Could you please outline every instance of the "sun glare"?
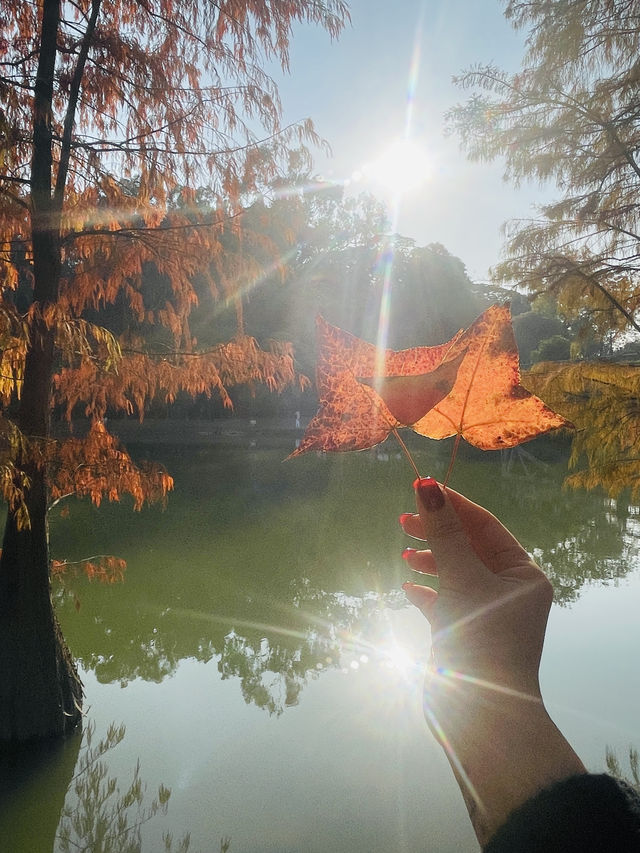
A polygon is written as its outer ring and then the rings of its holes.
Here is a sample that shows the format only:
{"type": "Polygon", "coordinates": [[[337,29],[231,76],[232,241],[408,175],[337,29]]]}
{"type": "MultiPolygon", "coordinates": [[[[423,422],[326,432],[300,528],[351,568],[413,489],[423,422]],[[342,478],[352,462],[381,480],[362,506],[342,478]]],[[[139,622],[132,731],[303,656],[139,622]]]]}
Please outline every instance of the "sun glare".
{"type": "Polygon", "coordinates": [[[405,138],[396,140],[374,159],[363,166],[359,176],[362,180],[398,195],[404,195],[419,188],[429,179],[431,171],[431,164],[428,154],[423,147],[414,141],[405,138]]]}

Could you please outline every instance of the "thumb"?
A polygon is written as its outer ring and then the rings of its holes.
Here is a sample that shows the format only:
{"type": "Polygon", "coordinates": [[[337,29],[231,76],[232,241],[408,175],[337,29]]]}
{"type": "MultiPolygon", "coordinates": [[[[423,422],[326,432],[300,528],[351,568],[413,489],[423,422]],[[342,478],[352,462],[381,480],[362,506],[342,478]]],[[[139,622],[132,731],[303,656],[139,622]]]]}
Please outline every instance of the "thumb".
{"type": "Polygon", "coordinates": [[[435,559],[439,578],[446,583],[461,583],[468,585],[471,581],[484,579],[489,571],[477,554],[447,494],[446,489],[440,486],[434,478],[418,478],[414,483],[417,507],[426,537],[435,559]]]}

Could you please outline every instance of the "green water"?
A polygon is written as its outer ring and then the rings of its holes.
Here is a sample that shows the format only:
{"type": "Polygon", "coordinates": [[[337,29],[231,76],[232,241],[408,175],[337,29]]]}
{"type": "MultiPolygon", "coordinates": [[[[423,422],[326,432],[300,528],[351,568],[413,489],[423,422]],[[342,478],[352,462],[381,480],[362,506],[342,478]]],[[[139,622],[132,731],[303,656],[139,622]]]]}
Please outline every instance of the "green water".
{"type": "MultiPolygon", "coordinates": [[[[162,782],[172,790],[167,813],[154,816],[141,830],[143,851],[163,851],[162,833],[191,834],[191,851],[219,851],[221,836],[231,838],[230,853],[361,853],[474,851],[477,847],[448,765],[427,731],[420,709],[422,670],[428,651],[428,632],[420,614],[406,604],[399,585],[409,576],[400,554],[406,543],[396,517],[412,507],[412,475],[405,461],[384,444],[384,452],[282,460],[291,447],[197,447],[153,450],[175,476],[176,489],[165,512],[153,508],[134,514],[128,505],[71,504],[68,519],[54,509],[51,525],[55,557],[73,560],[96,554],[117,554],[128,561],[125,583],[107,586],[71,577],[55,591],[64,632],[85,682],[87,718],[99,740],[112,722],[125,727],[123,740],[103,755],[105,774],[126,791],[138,759],[148,804],[162,782]]],[[[638,509],[597,495],[561,491],[563,465],[514,455],[510,463],[490,453],[483,459],[458,463],[451,484],[497,513],[552,575],[558,601],[551,615],[542,676],[548,708],[591,769],[601,770],[608,745],[624,760],[629,746],[640,745],[639,604],[638,509]]],[[[94,821],[96,811],[85,791],[65,793],[85,749],[77,738],[40,756],[18,756],[0,778],[0,850],[35,853],[65,850],[57,836],[61,807],[94,821]]],[[[442,477],[447,458],[428,447],[417,454],[420,471],[442,477]]]]}

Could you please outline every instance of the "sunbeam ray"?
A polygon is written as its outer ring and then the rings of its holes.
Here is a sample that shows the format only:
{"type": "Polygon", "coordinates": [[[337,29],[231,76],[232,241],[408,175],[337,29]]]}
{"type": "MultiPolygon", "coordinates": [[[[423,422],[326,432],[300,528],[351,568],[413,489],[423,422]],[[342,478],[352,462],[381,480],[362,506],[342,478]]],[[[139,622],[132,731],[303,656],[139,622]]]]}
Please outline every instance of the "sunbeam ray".
{"type": "MultiPolygon", "coordinates": [[[[380,303],[378,327],[376,340],[377,352],[376,374],[382,377],[384,370],[384,351],[387,347],[391,305],[391,285],[393,265],[393,236],[390,236],[385,258],[382,293],[380,303]]],[[[424,9],[424,4],[421,9],[416,29],[408,77],[405,117],[404,138],[405,142],[410,141],[415,102],[415,98],[419,76],[421,53],[422,32],[424,9]]],[[[390,208],[390,235],[395,235],[398,229],[401,195],[401,187],[394,194],[390,208]]]]}

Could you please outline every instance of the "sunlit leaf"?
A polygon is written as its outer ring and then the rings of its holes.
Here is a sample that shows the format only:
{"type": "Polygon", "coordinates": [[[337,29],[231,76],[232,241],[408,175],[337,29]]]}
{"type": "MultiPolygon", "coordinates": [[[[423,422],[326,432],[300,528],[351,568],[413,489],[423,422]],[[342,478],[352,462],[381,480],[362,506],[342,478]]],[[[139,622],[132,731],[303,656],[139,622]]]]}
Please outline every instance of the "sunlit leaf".
{"type": "Polygon", "coordinates": [[[418,433],[437,440],[459,434],[469,443],[481,449],[490,450],[516,446],[546,432],[571,425],[566,419],[554,412],[520,383],[519,358],[512,327],[509,307],[496,305],[489,308],[471,325],[455,344],[455,348],[464,346],[466,350],[453,387],[448,395],[412,427],[418,433]]]}
{"type": "Polygon", "coordinates": [[[497,449],[515,446],[551,430],[572,425],[520,384],[518,353],[512,329],[509,307],[496,305],[489,308],[465,331],[439,347],[417,347],[401,351],[379,350],[374,346],[318,319],[319,352],[317,382],[320,405],[293,457],[311,449],[326,451],[365,449],[383,441],[391,431],[406,427],[431,438],[440,439],[456,435],[482,449],[497,449]]]}
{"type": "Polygon", "coordinates": [[[391,430],[410,425],[451,390],[462,354],[458,350],[450,357],[451,343],[433,347],[418,347],[401,351],[386,350],[380,351],[374,346],[318,318],[318,333],[319,353],[316,379],[320,403],[319,411],[309,425],[301,443],[292,456],[311,450],[341,451],[365,449],[383,441],[391,430]]]}
{"type": "Polygon", "coordinates": [[[456,379],[458,370],[464,357],[464,351],[455,356],[444,361],[430,373],[413,376],[387,376],[379,378],[359,377],[358,381],[373,388],[382,399],[393,416],[399,424],[409,426],[417,422],[450,392],[456,379]]]}

